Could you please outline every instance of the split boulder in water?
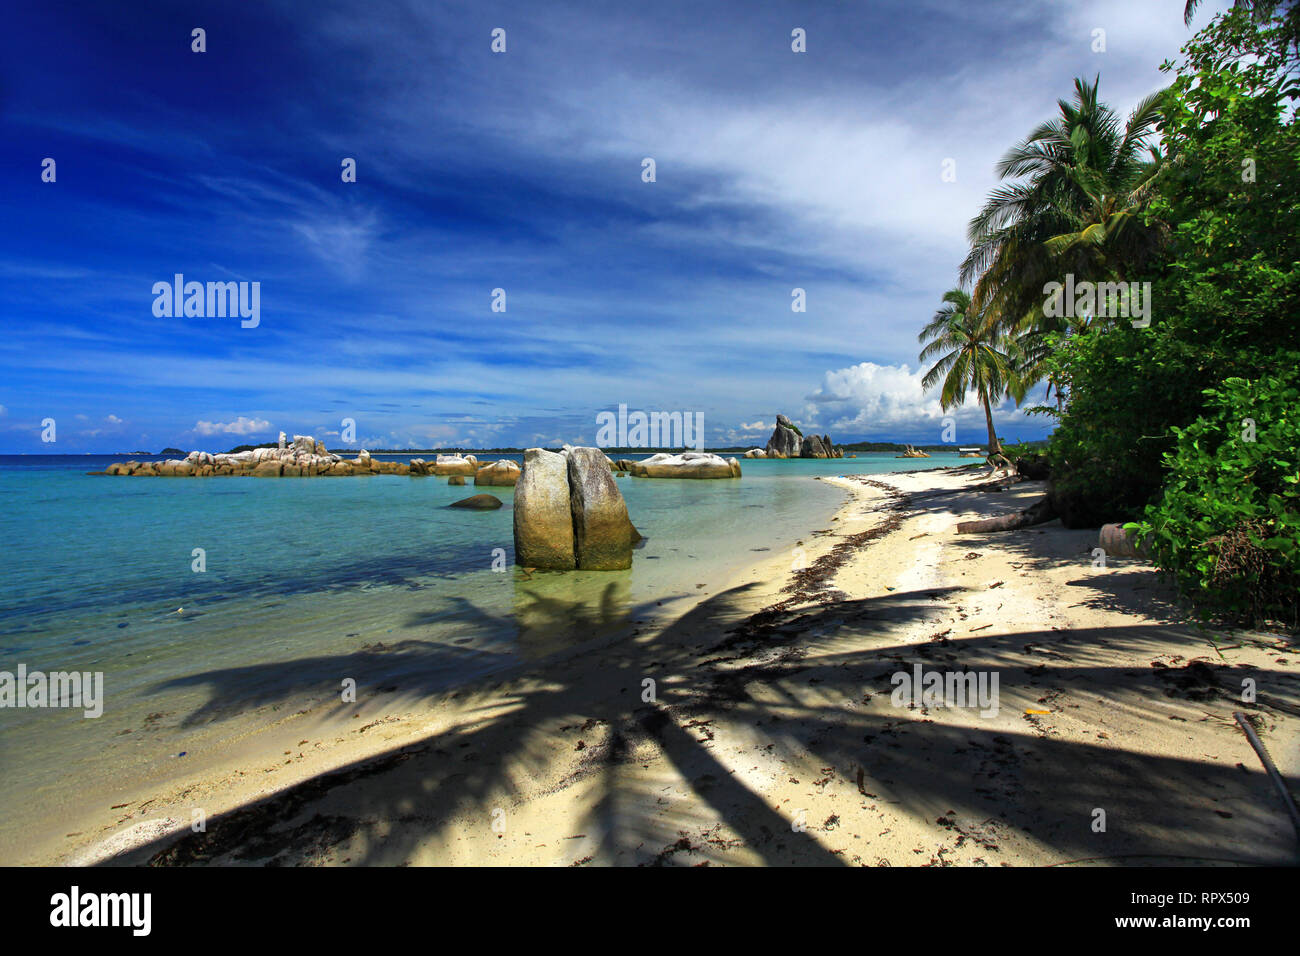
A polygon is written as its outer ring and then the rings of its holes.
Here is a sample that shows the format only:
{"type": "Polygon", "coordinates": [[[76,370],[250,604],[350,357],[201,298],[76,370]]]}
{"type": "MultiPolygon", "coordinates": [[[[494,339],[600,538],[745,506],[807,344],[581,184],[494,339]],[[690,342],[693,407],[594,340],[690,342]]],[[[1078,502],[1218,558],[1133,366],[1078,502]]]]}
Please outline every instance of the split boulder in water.
{"type": "Polygon", "coordinates": [[[623,570],[631,567],[633,546],[642,538],[629,519],[626,504],[614,480],[609,459],[598,448],[567,448],[559,454],[536,448],[527,450],[521,477],[515,487],[514,534],[517,563],[527,567],[555,570],[623,570]]]}

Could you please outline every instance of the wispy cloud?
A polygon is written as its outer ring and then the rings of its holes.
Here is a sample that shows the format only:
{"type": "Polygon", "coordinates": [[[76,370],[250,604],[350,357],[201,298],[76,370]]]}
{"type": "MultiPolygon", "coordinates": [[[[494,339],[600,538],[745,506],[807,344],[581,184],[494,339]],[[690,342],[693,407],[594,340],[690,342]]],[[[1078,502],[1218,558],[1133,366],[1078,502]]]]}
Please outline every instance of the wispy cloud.
{"type": "Polygon", "coordinates": [[[262,419],[251,419],[240,416],[233,421],[224,423],[220,422],[198,421],[192,430],[197,434],[203,436],[208,436],[225,434],[240,435],[251,435],[266,431],[271,427],[270,422],[262,419]]]}

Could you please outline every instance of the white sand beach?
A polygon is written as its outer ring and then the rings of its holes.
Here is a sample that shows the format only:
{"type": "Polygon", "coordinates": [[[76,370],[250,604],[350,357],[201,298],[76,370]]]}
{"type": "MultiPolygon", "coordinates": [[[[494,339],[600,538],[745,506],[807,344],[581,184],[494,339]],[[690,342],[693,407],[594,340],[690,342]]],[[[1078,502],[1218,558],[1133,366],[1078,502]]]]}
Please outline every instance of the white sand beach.
{"type": "Polygon", "coordinates": [[[1034,481],[989,494],[974,489],[985,473],[951,469],[835,479],[851,496],[824,528],[810,529],[798,553],[776,553],[732,580],[707,582],[696,605],[674,620],[561,652],[509,675],[423,700],[379,720],[364,698],[341,722],[316,713],[289,714],[242,749],[235,746],[168,792],[130,795],[60,840],[44,842],[37,863],[284,865],[998,865],[1295,863],[1298,846],[1283,806],[1232,715],[1244,710],[1292,784],[1300,773],[1300,682],[1294,645],[1269,635],[1195,626],[1146,562],[1115,559],[1093,567],[1097,532],[1064,530],[1058,522],[997,534],[955,534],[957,521],[1016,510],[1043,492],[1034,481]],[[895,706],[893,674],[972,671],[997,682],[996,715],[969,706],[895,706]],[[1257,685],[1253,704],[1240,699],[1247,677],[1257,685]],[[204,832],[191,832],[197,807],[205,820],[204,832]]]}

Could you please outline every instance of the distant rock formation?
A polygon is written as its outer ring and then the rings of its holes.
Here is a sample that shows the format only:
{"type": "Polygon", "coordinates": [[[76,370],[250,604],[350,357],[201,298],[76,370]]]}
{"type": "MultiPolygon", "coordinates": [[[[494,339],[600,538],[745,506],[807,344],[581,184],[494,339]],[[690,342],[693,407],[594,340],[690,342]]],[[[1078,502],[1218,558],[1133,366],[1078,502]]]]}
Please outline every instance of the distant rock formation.
{"type": "Polygon", "coordinates": [[[633,477],[656,478],[722,479],[742,477],[739,463],[735,458],[725,459],[715,454],[707,453],[686,452],[676,455],[660,453],[638,462],[631,462],[629,470],[633,477]]]}
{"type": "Polygon", "coordinates": [[[752,448],[744,453],[744,457],[748,459],[758,459],[767,457],[766,451],[764,449],[756,448],[752,448]]]}
{"type": "Polygon", "coordinates": [[[428,466],[430,474],[440,476],[460,475],[466,477],[472,477],[476,475],[479,465],[474,455],[439,454],[434,462],[428,466]]]}
{"type": "MultiPolygon", "coordinates": [[[[775,429],[765,448],[763,457],[774,458],[843,458],[842,449],[835,448],[828,435],[804,437],[797,427],[784,414],[778,414],[775,429]]],[[[745,457],[751,457],[748,452],[745,457]]]]}
{"type": "Polygon", "coordinates": [[[775,429],[767,444],[765,449],[767,457],[783,458],[800,457],[802,449],[803,436],[788,418],[782,414],[778,414],[775,429]]]}
{"type": "Polygon", "coordinates": [[[494,463],[480,467],[474,474],[474,485],[501,486],[512,486],[516,485],[521,473],[520,465],[512,460],[502,459],[494,463]]]}
{"type": "Polygon", "coordinates": [[[559,454],[536,448],[526,450],[523,469],[515,488],[514,531],[516,562],[523,567],[557,570],[618,570],[631,568],[633,545],[642,538],[630,521],[625,502],[614,480],[608,458],[597,448],[568,448],[559,454]]]}
{"type": "Polygon", "coordinates": [[[249,476],[256,477],[311,477],[366,476],[376,474],[411,475],[475,475],[479,467],[474,455],[439,455],[436,463],[427,463],[422,459],[413,459],[410,463],[376,460],[363,448],[354,460],[347,460],[328,451],[323,443],[310,436],[295,435],[291,442],[286,439],[275,446],[259,447],[237,452],[218,454],[194,451],[182,459],[168,459],[161,462],[126,461],[110,464],[103,473],[109,475],[165,477],[249,476]]]}
{"type": "Polygon", "coordinates": [[[928,453],[914,448],[908,443],[905,447],[905,451],[895,456],[897,458],[927,458],[932,457],[928,453]]]}

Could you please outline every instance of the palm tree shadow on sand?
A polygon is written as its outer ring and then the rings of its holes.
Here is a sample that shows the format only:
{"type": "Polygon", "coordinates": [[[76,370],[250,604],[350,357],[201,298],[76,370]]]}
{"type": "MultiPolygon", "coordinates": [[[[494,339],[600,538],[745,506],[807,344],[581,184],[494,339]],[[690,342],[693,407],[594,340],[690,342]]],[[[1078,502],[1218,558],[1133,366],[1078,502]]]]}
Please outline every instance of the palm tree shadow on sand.
{"type": "MultiPolygon", "coordinates": [[[[899,593],[873,599],[837,600],[840,592],[822,591],[812,606],[775,606],[757,613],[747,587],[711,596],[660,629],[627,629],[651,609],[625,606],[608,590],[603,601],[566,601],[516,577],[515,621],[540,644],[536,665],[506,679],[498,672],[449,692],[447,649],[413,641],[381,655],[408,695],[428,699],[449,693],[469,717],[442,732],[339,768],[208,820],[206,832],[167,837],[105,861],[112,864],[394,864],[438,862],[461,839],[483,840],[482,862],[509,862],[509,839],[531,841],[527,834],[491,830],[498,810],[509,820],[525,793],[564,801],[551,807],[573,823],[547,862],[634,864],[733,862],[828,865],[894,863],[945,864],[955,848],[979,847],[976,863],[1003,864],[1008,843],[1035,846],[1055,860],[1290,862],[1297,851],[1280,804],[1257,768],[1207,762],[1195,754],[1161,758],[1096,742],[1064,741],[1037,717],[1020,717],[1016,726],[940,723],[927,711],[890,706],[891,676],[914,666],[997,673],[1005,708],[1069,693],[1103,696],[1116,711],[1152,721],[1167,721],[1166,698],[1244,707],[1232,696],[1239,670],[1209,668],[1172,675],[1099,662],[1098,648],[1140,653],[1170,639],[1170,628],[1154,625],[1067,631],[1047,630],[900,645],[892,637],[900,626],[922,620],[960,589],[899,593]],[[838,813],[794,827],[797,806],[773,806],[755,767],[767,756],[784,756],[821,769],[811,786],[839,794],[838,813]],[[924,821],[935,839],[912,850],[912,860],[872,849],[880,810],[924,821]],[[566,619],[572,628],[618,631],[554,653],[539,635],[566,619]],[[1111,825],[1101,834],[1090,827],[1095,809],[1105,808],[1111,825]],[[645,679],[656,681],[657,701],[641,699],[645,679]],[[1223,808],[1207,812],[1206,796],[1223,808]]],[[[237,700],[249,683],[287,697],[301,674],[322,669],[347,674],[366,661],[338,659],[257,668],[281,673],[208,672],[194,679],[211,687],[211,701],[237,700]]],[[[1278,714],[1300,715],[1300,678],[1269,672],[1269,693],[1250,707],[1266,724],[1278,714]]],[[[461,610],[474,627],[500,627],[508,623],[467,604],[461,610]]]]}

